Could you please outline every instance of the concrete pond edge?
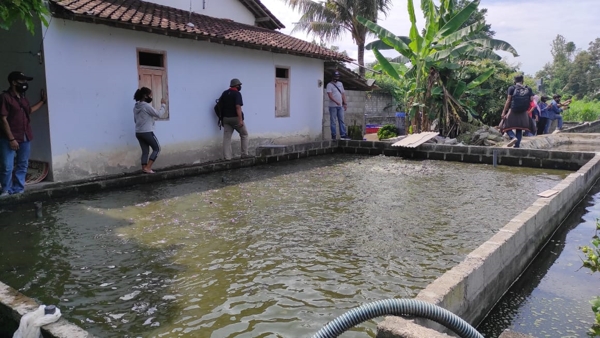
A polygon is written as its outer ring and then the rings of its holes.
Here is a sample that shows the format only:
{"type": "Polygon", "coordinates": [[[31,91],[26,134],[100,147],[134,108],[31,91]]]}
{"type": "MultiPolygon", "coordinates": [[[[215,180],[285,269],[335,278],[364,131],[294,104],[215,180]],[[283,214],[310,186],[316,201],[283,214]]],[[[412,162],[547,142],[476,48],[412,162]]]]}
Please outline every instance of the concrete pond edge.
{"type": "MultiPolygon", "coordinates": [[[[468,255],[465,260],[438,278],[419,293],[416,298],[436,304],[449,310],[475,326],[485,316],[525,269],[539,250],[558,228],[568,214],[586,194],[600,175],[600,153],[556,151],[535,149],[494,148],[490,147],[431,144],[424,144],[416,148],[394,147],[388,142],[340,140],[315,142],[291,145],[270,145],[257,147],[256,157],[164,169],[156,174],[128,174],[106,177],[99,177],[81,181],[48,184],[38,189],[30,189],[25,193],[0,200],[0,207],[17,204],[61,198],[166,180],[194,176],[215,172],[335,153],[394,156],[418,160],[439,160],[491,165],[495,156],[499,165],[568,170],[575,171],[555,187],[557,194],[549,198],[540,198],[501,229],[490,239],[468,255]]],[[[431,322],[420,320],[411,321],[396,317],[386,317],[378,326],[378,338],[415,337],[435,337],[432,330],[444,331],[441,327],[431,322]]],[[[0,282],[0,315],[8,315],[17,322],[23,314],[37,308],[37,303],[0,282]]],[[[51,334],[47,337],[64,338],[93,337],[89,334],[62,319],[57,323],[48,326],[51,334]],[[54,330],[54,325],[71,329],[67,331],[54,330]]],[[[439,337],[448,337],[441,332],[439,337]]]]}
{"type": "MultiPolygon", "coordinates": [[[[40,305],[34,300],[26,296],[0,281],[0,316],[4,318],[13,319],[17,326],[22,316],[37,309],[40,305]]],[[[62,318],[60,318],[57,322],[44,326],[42,332],[44,338],[94,338],[94,336],[86,331],[62,318]]]]}

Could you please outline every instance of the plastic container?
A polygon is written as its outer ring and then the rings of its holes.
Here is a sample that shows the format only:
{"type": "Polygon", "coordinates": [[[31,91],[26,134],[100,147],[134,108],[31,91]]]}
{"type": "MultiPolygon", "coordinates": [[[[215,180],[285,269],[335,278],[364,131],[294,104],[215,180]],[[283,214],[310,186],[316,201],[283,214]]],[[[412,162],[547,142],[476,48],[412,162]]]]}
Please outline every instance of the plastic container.
{"type": "Polygon", "coordinates": [[[396,112],[395,117],[396,115],[396,123],[395,123],[398,130],[398,135],[406,135],[406,113],[404,112],[396,112]]]}
{"type": "Polygon", "coordinates": [[[366,134],[370,134],[377,133],[382,127],[382,126],[377,124],[368,124],[367,123],[365,132],[366,134]]]}

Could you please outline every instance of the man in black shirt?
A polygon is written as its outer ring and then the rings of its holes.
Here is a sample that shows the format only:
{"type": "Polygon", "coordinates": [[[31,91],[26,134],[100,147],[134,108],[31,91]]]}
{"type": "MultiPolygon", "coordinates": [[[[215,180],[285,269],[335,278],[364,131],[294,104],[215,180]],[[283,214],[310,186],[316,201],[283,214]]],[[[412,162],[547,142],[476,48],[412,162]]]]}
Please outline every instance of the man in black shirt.
{"type": "Polygon", "coordinates": [[[241,157],[248,157],[248,133],[244,121],[244,116],[242,111],[243,101],[241,93],[242,84],[239,79],[232,79],[228,90],[224,91],[219,100],[219,103],[222,114],[222,121],[224,129],[223,148],[223,153],[226,160],[232,160],[232,149],[231,142],[233,131],[235,130],[239,133],[241,140],[241,157]]]}

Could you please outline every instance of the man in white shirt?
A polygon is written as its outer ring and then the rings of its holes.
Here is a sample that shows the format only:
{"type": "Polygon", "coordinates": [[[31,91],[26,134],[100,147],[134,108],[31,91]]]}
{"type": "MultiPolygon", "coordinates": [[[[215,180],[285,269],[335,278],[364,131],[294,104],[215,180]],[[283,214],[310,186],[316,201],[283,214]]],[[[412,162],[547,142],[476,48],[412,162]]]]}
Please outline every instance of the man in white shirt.
{"type": "Polygon", "coordinates": [[[326,89],[329,99],[330,125],[332,139],[336,140],[336,124],[339,123],[340,135],[340,139],[348,139],[346,128],[344,121],[344,112],[347,108],[345,92],[343,85],[339,80],[340,76],[340,72],[335,71],[331,82],[327,83],[326,89]]]}

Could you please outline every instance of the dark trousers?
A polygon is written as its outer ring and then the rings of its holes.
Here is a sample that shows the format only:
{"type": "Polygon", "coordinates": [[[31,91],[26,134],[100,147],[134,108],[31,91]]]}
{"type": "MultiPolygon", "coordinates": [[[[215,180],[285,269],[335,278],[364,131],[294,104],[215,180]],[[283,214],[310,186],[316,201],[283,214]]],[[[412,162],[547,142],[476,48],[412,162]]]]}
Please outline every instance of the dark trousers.
{"type": "Polygon", "coordinates": [[[140,146],[142,150],[141,162],[144,167],[148,162],[149,148],[153,148],[149,158],[150,160],[155,161],[160,151],[160,146],[156,137],[153,132],[147,132],[143,133],[136,133],[136,138],[138,139],[140,146]]]}
{"type": "Polygon", "coordinates": [[[549,120],[548,118],[544,117],[540,117],[538,122],[537,123],[537,134],[540,135],[544,134],[546,129],[546,125],[548,124],[549,120]]]}

